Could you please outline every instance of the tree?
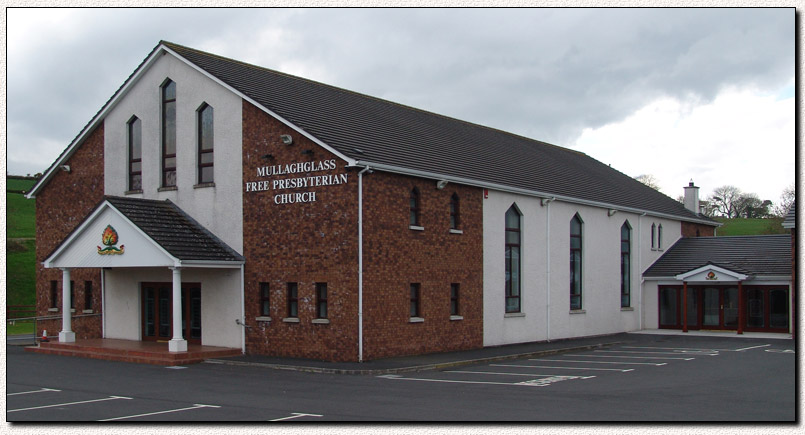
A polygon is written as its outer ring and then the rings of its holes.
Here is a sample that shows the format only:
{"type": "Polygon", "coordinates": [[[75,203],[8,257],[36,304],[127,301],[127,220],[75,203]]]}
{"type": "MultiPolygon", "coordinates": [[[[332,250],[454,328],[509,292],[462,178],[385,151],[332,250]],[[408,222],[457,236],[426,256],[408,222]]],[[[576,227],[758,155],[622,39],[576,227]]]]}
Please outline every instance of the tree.
{"type": "Polygon", "coordinates": [[[780,201],[774,206],[773,211],[773,215],[780,217],[785,217],[790,207],[793,203],[795,199],[795,184],[793,183],[785,188],[782,193],[780,197],[780,201]]]}
{"type": "Polygon", "coordinates": [[[770,208],[773,203],[769,200],[761,200],[754,192],[749,194],[744,194],[740,197],[736,206],[736,216],[738,217],[742,216],[746,218],[767,218],[770,214],[770,208]]]}
{"type": "Polygon", "coordinates": [[[653,175],[649,174],[642,174],[633,178],[638,181],[651,188],[655,190],[660,191],[659,181],[653,175]]]}
{"type": "Polygon", "coordinates": [[[727,218],[734,218],[739,216],[741,210],[740,207],[741,206],[740,202],[743,194],[739,188],[731,185],[727,185],[715,188],[707,201],[711,204],[715,212],[727,218]]]}

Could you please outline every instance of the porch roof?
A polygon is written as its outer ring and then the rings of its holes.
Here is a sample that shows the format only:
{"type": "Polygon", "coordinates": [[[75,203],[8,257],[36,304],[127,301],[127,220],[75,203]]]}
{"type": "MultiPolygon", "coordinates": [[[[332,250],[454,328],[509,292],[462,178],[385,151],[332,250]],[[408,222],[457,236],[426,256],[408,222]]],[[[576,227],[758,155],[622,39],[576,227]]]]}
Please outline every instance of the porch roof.
{"type": "Polygon", "coordinates": [[[169,200],[164,201],[106,196],[90,215],[44,260],[45,267],[133,267],[199,265],[212,265],[233,266],[242,264],[245,260],[242,256],[169,200]],[[107,227],[114,233],[114,244],[102,238],[107,227]],[[108,247],[101,248],[101,243],[108,247]]]}

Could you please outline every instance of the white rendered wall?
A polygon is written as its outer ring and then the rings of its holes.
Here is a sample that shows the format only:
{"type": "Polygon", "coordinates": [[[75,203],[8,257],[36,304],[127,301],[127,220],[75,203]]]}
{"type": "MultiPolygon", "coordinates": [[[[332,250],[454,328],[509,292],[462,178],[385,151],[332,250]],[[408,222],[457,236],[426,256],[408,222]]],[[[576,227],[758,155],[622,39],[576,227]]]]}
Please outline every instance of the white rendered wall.
{"type": "MultiPolygon", "coordinates": [[[[240,269],[204,269],[182,268],[182,283],[201,283],[202,329],[201,343],[205,345],[237,348],[241,347],[241,328],[234,320],[240,318],[240,269]]],[[[172,271],[167,268],[116,268],[105,271],[106,338],[141,340],[142,336],[141,325],[141,282],[163,282],[170,283],[172,279],[172,271]]]]}
{"type": "Polygon", "coordinates": [[[209,230],[238,252],[242,251],[242,99],[171,55],[167,54],[159,58],[141,77],[110,111],[104,122],[105,146],[104,150],[105,190],[106,195],[126,196],[128,171],[127,123],[134,115],[142,121],[142,194],[127,195],[131,197],[162,200],[169,199],[209,230]],[[177,189],[159,192],[161,181],[161,96],[160,87],[168,77],[176,83],[177,135],[177,189]],[[205,102],[214,108],[214,187],[194,188],[197,183],[197,109],[205,102]]]}
{"type": "MultiPolygon", "coordinates": [[[[680,237],[681,224],[677,221],[618,211],[610,217],[607,209],[556,201],[542,207],[538,198],[490,190],[483,204],[484,231],[484,346],[490,346],[514,343],[606,334],[638,330],[644,327],[641,319],[646,303],[641,292],[641,273],[665,251],[651,250],[650,229],[652,222],[663,225],[663,248],[667,249],[680,237]],[[520,315],[506,314],[504,304],[505,265],[504,260],[504,214],[514,202],[522,212],[521,231],[522,279],[520,315]],[[570,221],[577,212],[583,221],[582,286],[582,310],[571,311],[569,291],[569,237],[570,221]],[[631,307],[621,308],[620,289],[620,228],[627,219],[632,228],[631,307]]],[[[656,295],[653,304],[656,312],[656,295]]]]}

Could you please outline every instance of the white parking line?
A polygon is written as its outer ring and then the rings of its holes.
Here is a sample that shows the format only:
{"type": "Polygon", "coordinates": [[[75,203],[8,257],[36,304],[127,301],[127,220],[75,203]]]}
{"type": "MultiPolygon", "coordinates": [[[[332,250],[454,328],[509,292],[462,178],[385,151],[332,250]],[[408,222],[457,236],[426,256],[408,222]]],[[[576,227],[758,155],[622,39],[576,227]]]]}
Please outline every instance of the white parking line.
{"type": "MultiPolygon", "coordinates": [[[[612,353],[619,353],[642,354],[673,355],[688,354],[681,352],[658,352],[636,351],[626,351],[604,350],[596,350],[593,352],[612,353]]],[[[714,356],[718,355],[718,353],[710,353],[696,352],[697,355],[701,355],[714,356]]]]}
{"type": "Polygon", "coordinates": [[[716,353],[721,350],[726,350],[724,349],[712,349],[690,348],[685,348],[663,347],[659,347],[637,346],[621,346],[621,348],[628,349],[651,349],[670,350],[691,351],[695,351],[712,353],[716,353]]]}
{"type": "Polygon", "coordinates": [[[196,409],[203,408],[220,408],[220,406],[199,404],[195,404],[191,407],[181,408],[177,409],[169,410],[133,415],[117,417],[99,420],[97,421],[103,422],[120,420],[154,415],[169,413],[177,412],[196,409]]]}
{"type": "Polygon", "coordinates": [[[31,410],[48,408],[73,405],[80,404],[97,402],[104,401],[115,400],[120,399],[131,400],[132,398],[128,397],[114,396],[110,396],[107,398],[90,400],[84,401],[65,403],[49,405],[34,407],[11,410],[6,410],[7,413],[24,411],[31,410]]]}
{"type": "Polygon", "coordinates": [[[686,358],[680,357],[656,357],[634,356],[612,355],[581,355],[577,354],[571,356],[578,356],[600,358],[617,358],[640,359],[667,360],[685,360],[687,361],[696,359],[691,357],[686,358]]]}
{"type": "MultiPolygon", "coordinates": [[[[452,370],[454,371],[446,371],[443,373],[458,373],[477,374],[500,375],[522,376],[537,377],[553,377],[558,375],[549,375],[533,374],[519,373],[497,372],[473,371],[452,370]]],[[[589,379],[594,378],[597,376],[581,376],[577,379],[589,379]]]]}
{"type": "Polygon", "coordinates": [[[316,414],[300,413],[292,413],[292,415],[287,417],[284,417],[276,419],[268,420],[274,422],[278,421],[282,421],[303,417],[323,417],[323,415],[316,414]]]}
{"type": "Polygon", "coordinates": [[[758,348],[767,347],[771,345],[769,344],[764,344],[766,345],[760,345],[739,349],[734,350],[740,352],[743,351],[758,348]]]}
{"type": "Polygon", "coordinates": [[[402,377],[395,375],[381,375],[377,377],[379,377],[387,379],[398,380],[420,381],[429,382],[452,383],[473,384],[507,385],[520,385],[522,384],[516,383],[497,382],[477,381],[447,380],[443,379],[414,378],[402,377]]]}
{"type": "Polygon", "coordinates": [[[556,359],[558,360],[550,359],[529,359],[529,361],[538,361],[561,362],[588,363],[605,364],[615,364],[638,365],[647,365],[660,366],[668,364],[666,363],[656,363],[634,362],[605,361],[594,361],[572,360],[566,360],[556,359]]]}
{"type": "Polygon", "coordinates": [[[495,364],[490,364],[490,366],[503,367],[510,367],[533,368],[548,368],[555,369],[578,370],[584,370],[607,371],[612,371],[627,372],[635,370],[633,369],[619,369],[597,368],[575,367],[560,367],[546,366],[524,365],[495,364]]]}
{"type": "Polygon", "coordinates": [[[41,388],[40,390],[22,392],[12,393],[8,393],[7,396],[11,396],[29,394],[45,392],[60,392],[61,390],[45,388],[41,388]]]}

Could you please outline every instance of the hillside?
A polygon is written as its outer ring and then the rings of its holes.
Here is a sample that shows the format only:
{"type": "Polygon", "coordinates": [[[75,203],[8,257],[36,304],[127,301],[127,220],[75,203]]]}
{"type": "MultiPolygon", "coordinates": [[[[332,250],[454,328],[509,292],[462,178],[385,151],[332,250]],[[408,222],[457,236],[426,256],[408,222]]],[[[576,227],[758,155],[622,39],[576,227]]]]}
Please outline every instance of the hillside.
{"type": "Polygon", "coordinates": [[[783,218],[777,218],[756,219],[738,218],[730,219],[724,218],[714,218],[725,225],[717,229],[717,236],[761,235],[768,234],[783,234],[788,232],[781,226],[783,218]]]}
{"type": "Polygon", "coordinates": [[[27,191],[34,186],[35,179],[23,177],[7,176],[7,200],[6,204],[7,222],[7,285],[6,304],[11,305],[33,305],[35,300],[35,201],[25,198],[21,191],[27,191]]]}

